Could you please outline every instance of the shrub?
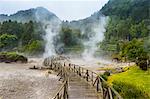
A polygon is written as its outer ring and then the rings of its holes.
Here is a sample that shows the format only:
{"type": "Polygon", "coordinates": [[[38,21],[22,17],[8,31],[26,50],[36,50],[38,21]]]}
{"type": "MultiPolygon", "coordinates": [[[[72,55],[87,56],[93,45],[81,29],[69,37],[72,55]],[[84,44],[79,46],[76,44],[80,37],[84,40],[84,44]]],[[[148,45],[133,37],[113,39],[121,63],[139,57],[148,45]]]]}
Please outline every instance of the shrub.
{"type": "Polygon", "coordinates": [[[143,70],[147,70],[148,68],[147,64],[147,60],[139,60],[141,61],[137,61],[136,64],[143,70]]]}
{"type": "Polygon", "coordinates": [[[122,60],[121,59],[120,55],[116,53],[117,54],[112,54],[112,56],[111,56],[113,60],[118,62],[122,60]]]}
{"type": "Polygon", "coordinates": [[[148,53],[142,53],[141,56],[138,57],[136,61],[137,66],[138,66],[143,70],[147,70],[148,64],[147,62],[149,58],[150,57],[146,54],[148,53]]]}
{"type": "Polygon", "coordinates": [[[104,78],[106,81],[108,78],[109,75],[110,77],[110,72],[109,71],[105,71],[103,75],[101,75],[103,79],[104,78]]]}

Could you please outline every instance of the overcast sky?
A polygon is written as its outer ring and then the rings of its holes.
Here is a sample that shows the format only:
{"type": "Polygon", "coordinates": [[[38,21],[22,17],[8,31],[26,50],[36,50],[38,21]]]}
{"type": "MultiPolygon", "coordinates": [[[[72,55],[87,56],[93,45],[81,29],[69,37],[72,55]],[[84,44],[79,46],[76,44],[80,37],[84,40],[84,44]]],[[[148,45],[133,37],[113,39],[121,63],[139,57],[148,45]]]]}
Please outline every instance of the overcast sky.
{"type": "Polygon", "coordinates": [[[0,0],[0,14],[10,14],[8,15],[15,13],[19,10],[23,10],[31,8],[35,8],[41,6],[39,7],[44,7],[48,9],[50,11],[54,13],[62,20],[69,20],[67,21],[82,19],[89,16],[95,12],[101,9],[102,6],[105,6],[103,5],[109,1],[107,0],[0,0]]]}

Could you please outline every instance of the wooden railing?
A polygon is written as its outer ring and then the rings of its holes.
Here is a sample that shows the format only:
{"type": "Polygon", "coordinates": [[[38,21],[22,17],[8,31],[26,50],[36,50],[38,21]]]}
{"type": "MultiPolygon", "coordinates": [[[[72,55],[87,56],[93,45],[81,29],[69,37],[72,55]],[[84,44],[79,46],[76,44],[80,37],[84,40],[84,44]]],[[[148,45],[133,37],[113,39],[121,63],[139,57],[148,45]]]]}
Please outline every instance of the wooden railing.
{"type": "Polygon", "coordinates": [[[49,99],[67,99],[68,97],[68,80],[65,80],[61,86],[55,93],[53,97],[49,99]]]}
{"type": "Polygon", "coordinates": [[[51,69],[59,73],[56,75],[61,77],[60,78],[59,80],[62,80],[63,83],[62,84],[58,90],[56,90],[56,93],[55,91],[54,96],[51,96],[53,97],[49,99],[68,99],[68,76],[66,68],[64,68],[60,62],[57,62],[53,60],[54,61],[50,61],[48,62],[49,59],[45,59],[47,60],[44,60],[44,64],[45,66],[49,66],[50,68],[51,69]]]}
{"type": "Polygon", "coordinates": [[[49,66],[50,66],[51,69],[56,71],[59,73],[57,74],[61,76],[61,79],[63,79],[63,83],[64,82],[60,88],[56,93],[53,99],[67,99],[68,97],[68,80],[69,74],[68,76],[67,71],[75,73],[77,75],[85,80],[94,87],[95,87],[97,92],[99,95],[99,97],[103,97],[103,99],[123,99],[116,90],[112,87],[108,85],[108,84],[101,76],[94,72],[85,68],[81,67],[81,66],[69,63],[67,64],[64,63],[54,59],[51,60],[51,59],[46,58],[44,62],[44,65],[49,66]],[[63,96],[65,97],[62,97],[63,96]]]}

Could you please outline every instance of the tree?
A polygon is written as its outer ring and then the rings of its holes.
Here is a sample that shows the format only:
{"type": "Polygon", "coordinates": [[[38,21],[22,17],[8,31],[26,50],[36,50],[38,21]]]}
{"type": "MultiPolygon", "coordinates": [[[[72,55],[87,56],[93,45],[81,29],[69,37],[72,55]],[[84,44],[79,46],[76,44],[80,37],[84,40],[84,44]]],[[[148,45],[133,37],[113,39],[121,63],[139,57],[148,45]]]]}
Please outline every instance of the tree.
{"type": "Polygon", "coordinates": [[[134,62],[136,62],[137,65],[140,66],[141,69],[146,70],[147,70],[147,60],[149,59],[148,52],[146,52],[146,49],[145,51],[144,46],[143,41],[141,41],[136,39],[132,39],[134,40],[127,42],[122,45],[120,55],[121,57],[125,57],[125,58],[134,62]]]}
{"type": "Polygon", "coordinates": [[[64,46],[68,47],[72,47],[78,45],[82,44],[81,43],[80,40],[81,36],[81,32],[78,30],[74,30],[68,27],[62,27],[61,31],[60,32],[60,42],[61,40],[64,44],[64,46]]]}
{"type": "Polygon", "coordinates": [[[13,48],[17,46],[17,37],[14,35],[3,34],[1,35],[0,36],[0,47],[4,49],[9,49],[13,48]]]}
{"type": "Polygon", "coordinates": [[[33,55],[38,54],[39,54],[44,51],[44,45],[42,41],[36,40],[34,41],[33,41],[27,45],[26,45],[24,49],[25,51],[26,52],[33,55]]]}
{"type": "Polygon", "coordinates": [[[25,23],[24,28],[24,32],[22,36],[22,41],[23,45],[25,45],[31,42],[34,36],[33,33],[34,35],[34,29],[33,22],[31,20],[29,23],[25,23]]]}

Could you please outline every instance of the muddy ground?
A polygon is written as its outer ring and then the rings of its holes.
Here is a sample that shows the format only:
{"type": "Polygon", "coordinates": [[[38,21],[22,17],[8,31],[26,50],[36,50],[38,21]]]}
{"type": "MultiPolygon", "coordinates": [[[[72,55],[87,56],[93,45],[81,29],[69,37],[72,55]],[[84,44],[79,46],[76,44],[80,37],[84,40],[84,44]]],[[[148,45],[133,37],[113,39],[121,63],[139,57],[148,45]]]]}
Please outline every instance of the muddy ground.
{"type": "Polygon", "coordinates": [[[70,62],[80,66],[88,69],[98,73],[102,73],[106,72],[102,69],[105,68],[119,68],[128,66],[132,66],[136,63],[130,63],[132,62],[129,63],[115,62],[111,60],[100,58],[92,58],[90,59],[86,58],[88,59],[79,58],[81,59],[77,58],[72,58],[71,57],[70,62]]]}
{"type": "Polygon", "coordinates": [[[57,89],[61,82],[58,81],[59,77],[58,77],[54,74],[48,74],[46,70],[40,71],[42,70],[32,70],[28,68],[34,65],[38,65],[39,66],[43,64],[41,64],[42,60],[30,59],[30,60],[28,64],[14,63],[8,64],[4,63],[0,63],[0,99],[47,99],[52,97],[52,95],[57,89]]]}

